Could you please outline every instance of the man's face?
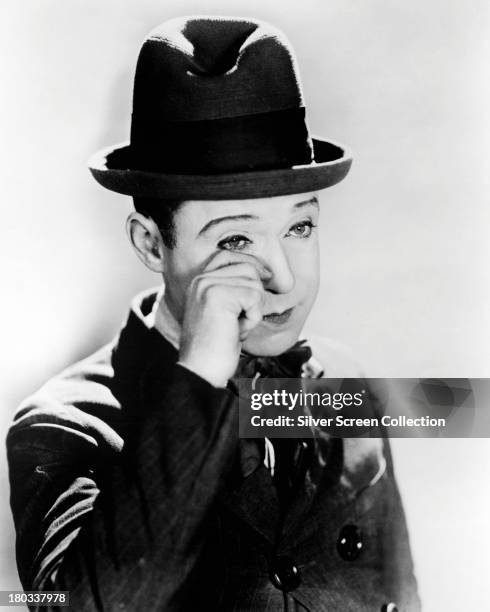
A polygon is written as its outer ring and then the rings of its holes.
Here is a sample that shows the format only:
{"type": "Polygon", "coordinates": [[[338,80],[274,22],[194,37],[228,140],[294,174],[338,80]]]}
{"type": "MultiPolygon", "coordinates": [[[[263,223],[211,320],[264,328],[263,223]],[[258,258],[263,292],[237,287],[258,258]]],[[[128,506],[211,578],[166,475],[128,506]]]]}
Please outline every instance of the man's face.
{"type": "Polygon", "coordinates": [[[256,355],[273,355],[282,353],[296,342],[317,295],[319,283],[319,251],[317,229],[319,215],[318,202],[314,192],[268,198],[218,201],[185,201],[174,216],[176,247],[171,249],[165,248],[165,263],[166,301],[172,313],[181,323],[185,308],[186,292],[193,278],[204,271],[221,250],[230,252],[230,264],[239,261],[245,255],[271,271],[270,279],[264,280],[265,304],[263,320],[249,334],[243,345],[244,351],[256,355]]]}

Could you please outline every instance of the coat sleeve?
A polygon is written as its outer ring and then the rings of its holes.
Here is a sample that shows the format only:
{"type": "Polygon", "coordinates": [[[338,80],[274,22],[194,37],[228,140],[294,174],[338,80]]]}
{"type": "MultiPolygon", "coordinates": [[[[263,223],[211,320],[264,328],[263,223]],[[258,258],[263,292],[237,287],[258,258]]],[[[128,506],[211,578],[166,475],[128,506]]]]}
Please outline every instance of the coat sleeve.
{"type": "Polygon", "coordinates": [[[144,398],[144,405],[126,421],[128,436],[123,438],[99,416],[109,405],[99,397],[108,391],[104,385],[93,383],[91,400],[84,399],[84,409],[54,399],[47,393],[22,406],[8,434],[7,441],[11,488],[11,502],[17,534],[16,553],[21,582],[26,590],[69,590],[73,610],[145,609],[145,602],[154,601],[158,609],[171,610],[201,550],[210,510],[236,455],[238,426],[233,394],[228,389],[217,389],[180,365],[175,365],[163,384],[157,385],[144,398]]]}

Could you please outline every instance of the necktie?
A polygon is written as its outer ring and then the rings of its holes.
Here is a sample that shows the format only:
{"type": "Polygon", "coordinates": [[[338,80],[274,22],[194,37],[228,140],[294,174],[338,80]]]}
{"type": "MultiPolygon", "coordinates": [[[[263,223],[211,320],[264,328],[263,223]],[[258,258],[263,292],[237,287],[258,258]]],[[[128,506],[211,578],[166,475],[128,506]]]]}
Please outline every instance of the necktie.
{"type": "MultiPolygon", "coordinates": [[[[287,505],[293,492],[302,481],[311,462],[314,450],[313,440],[303,440],[287,438],[278,438],[270,441],[274,449],[275,463],[273,477],[282,506],[287,505]]],[[[246,378],[253,379],[258,375],[264,378],[300,378],[302,373],[302,366],[313,356],[310,347],[306,344],[306,340],[301,340],[283,354],[276,356],[257,356],[242,354],[234,378],[246,378]]],[[[245,450],[245,445],[242,445],[242,454],[245,450]]],[[[253,441],[245,441],[249,444],[253,441]]]]}

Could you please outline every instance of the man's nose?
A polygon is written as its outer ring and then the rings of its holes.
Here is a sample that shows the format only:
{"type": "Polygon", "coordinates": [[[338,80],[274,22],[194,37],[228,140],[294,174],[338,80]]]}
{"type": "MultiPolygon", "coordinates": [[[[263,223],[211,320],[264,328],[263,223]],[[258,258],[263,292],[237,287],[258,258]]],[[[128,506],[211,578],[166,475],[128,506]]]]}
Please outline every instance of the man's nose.
{"type": "Polygon", "coordinates": [[[268,245],[267,251],[264,255],[262,259],[264,266],[270,273],[270,277],[263,280],[264,289],[273,293],[289,293],[295,287],[295,278],[287,255],[281,245],[268,245]]]}

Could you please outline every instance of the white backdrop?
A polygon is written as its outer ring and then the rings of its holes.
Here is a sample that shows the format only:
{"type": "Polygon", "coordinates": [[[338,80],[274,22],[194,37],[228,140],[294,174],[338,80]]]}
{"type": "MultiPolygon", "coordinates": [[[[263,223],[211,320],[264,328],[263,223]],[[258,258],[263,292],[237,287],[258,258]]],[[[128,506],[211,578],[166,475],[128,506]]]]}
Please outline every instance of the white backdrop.
{"type": "MultiPolygon", "coordinates": [[[[132,294],[159,281],[140,266],[126,243],[124,220],[130,209],[130,199],[103,190],[90,178],[85,161],[95,149],[128,138],[133,72],[140,43],[148,30],[169,17],[192,13],[244,15],[267,19],[287,32],[298,54],[312,132],[349,144],[354,152],[355,162],[347,180],[322,194],[323,287],[309,327],[350,345],[369,375],[409,377],[490,377],[489,221],[490,78],[490,4],[484,0],[328,0],[157,1],[153,0],[4,0],[0,12],[0,147],[2,301],[0,323],[0,395],[2,436],[19,401],[50,375],[110,338],[118,328],[132,294]]],[[[489,505],[490,443],[486,440],[395,440],[397,470],[411,530],[415,560],[426,611],[457,611],[483,605],[490,594],[488,583],[490,541],[486,519],[489,505]]],[[[0,590],[18,587],[13,554],[13,532],[7,498],[8,487],[5,460],[2,456],[0,519],[4,536],[0,556],[0,590]]]]}

